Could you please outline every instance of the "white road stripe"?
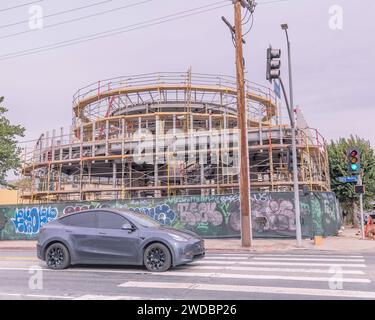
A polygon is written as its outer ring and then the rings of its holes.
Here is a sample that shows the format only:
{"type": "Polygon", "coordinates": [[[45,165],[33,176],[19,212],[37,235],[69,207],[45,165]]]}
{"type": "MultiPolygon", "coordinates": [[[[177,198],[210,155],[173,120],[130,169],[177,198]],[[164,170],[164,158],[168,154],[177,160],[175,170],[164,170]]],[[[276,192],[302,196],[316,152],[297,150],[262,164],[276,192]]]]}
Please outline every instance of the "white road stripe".
{"type": "Polygon", "coordinates": [[[172,300],[169,298],[152,298],[148,297],[132,296],[114,296],[96,295],[85,295],[72,299],[75,300],[146,300],[172,300]]]}
{"type": "Polygon", "coordinates": [[[204,259],[210,260],[214,259],[212,260],[229,260],[227,259],[234,260],[246,260],[250,257],[225,257],[218,255],[216,256],[205,256],[204,259]]]}
{"type": "MultiPolygon", "coordinates": [[[[253,271],[276,272],[300,273],[326,273],[331,274],[333,273],[329,268],[325,269],[314,269],[288,268],[284,268],[252,267],[230,266],[206,266],[192,265],[187,268],[194,270],[217,270],[240,271],[253,271]]],[[[364,275],[365,273],[359,270],[342,270],[341,273],[343,274],[364,275]]]]}
{"type": "Polygon", "coordinates": [[[360,291],[342,290],[314,289],[301,288],[279,287],[249,286],[223,285],[202,284],[192,283],[179,283],[157,282],[134,282],[130,281],[119,285],[120,287],[129,288],[140,288],[163,289],[184,289],[208,291],[236,292],[253,293],[287,294],[294,295],[304,295],[348,298],[352,298],[375,299],[375,293],[373,292],[360,291]]]}
{"type": "Polygon", "coordinates": [[[343,255],[325,254],[259,254],[256,256],[269,257],[319,257],[338,258],[358,258],[362,259],[365,258],[361,255],[343,255]]]}
{"type": "Polygon", "coordinates": [[[30,298],[40,298],[59,299],[66,299],[70,300],[74,298],[75,297],[68,296],[64,296],[46,295],[26,294],[16,293],[4,293],[0,292],[0,297],[11,297],[30,298]]]}
{"type": "MultiPolygon", "coordinates": [[[[310,269],[294,268],[283,268],[257,267],[235,266],[214,266],[202,265],[195,263],[179,267],[181,270],[181,267],[187,268],[190,270],[217,270],[240,271],[260,271],[300,273],[325,273],[332,274],[329,268],[325,269],[309,268],[310,269]]],[[[133,272],[143,272],[143,269],[119,270],[91,269],[77,269],[53,270],[45,268],[41,268],[40,270],[45,271],[59,273],[73,272],[84,273],[113,273],[117,274],[133,272]]],[[[29,271],[31,268],[9,267],[0,267],[0,270],[9,271],[29,271]]],[[[349,274],[364,275],[365,273],[359,270],[343,270],[339,272],[343,274],[349,274]]],[[[231,264],[239,264],[228,262],[230,263],[225,263],[226,265],[231,264]]],[[[217,264],[225,264],[220,262],[217,264]]],[[[215,264],[215,263],[216,262],[209,262],[215,264]]]]}
{"type": "MultiPolygon", "coordinates": [[[[54,270],[46,268],[41,268],[37,270],[40,270],[55,273],[66,273],[73,272],[84,273],[125,273],[134,272],[134,273],[142,271],[142,269],[119,270],[93,269],[87,268],[89,269],[72,269],[54,270]]],[[[27,271],[32,270],[32,267],[28,268],[10,267],[0,267],[0,270],[9,271],[27,271]]]]}
{"type": "Polygon", "coordinates": [[[326,261],[331,262],[329,261],[336,262],[359,262],[357,263],[365,262],[365,260],[363,259],[355,258],[357,259],[335,258],[329,258],[331,257],[323,258],[307,258],[303,257],[301,258],[293,257],[295,258],[287,257],[288,258],[280,257],[273,257],[251,256],[244,257],[236,256],[232,256],[210,255],[205,257],[205,260],[247,260],[251,259],[256,260],[260,260],[281,261],[326,261]]]}
{"type": "Polygon", "coordinates": [[[318,258],[280,258],[259,257],[255,257],[252,259],[257,260],[284,261],[325,261],[330,262],[328,261],[337,262],[365,262],[365,260],[363,259],[334,259],[328,258],[324,259],[318,258]]]}
{"type": "Polygon", "coordinates": [[[317,266],[338,267],[347,267],[364,268],[367,266],[364,264],[338,263],[315,263],[287,262],[281,262],[271,261],[273,262],[265,261],[232,261],[210,260],[206,260],[206,258],[198,262],[194,262],[194,265],[205,264],[211,264],[234,265],[264,265],[287,266],[306,266],[313,267],[317,266]]]}
{"type": "Polygon", "coordinates": [[[43,299],[51,299],[78,300],[146,300],[144,299],[151,300],[172,300],[169,298],[152,298],[148,297],[130,296],[116,296],[94,295],[85,295],[77,297],[71,296],[44,295],[31,294],[15,293],[1,293],[0,291],[0,297],[28,298],[43,299]]]}
{"type": "MultiPolygon", "coordinates": [[[[164,273],[154,272],[140,271],[139,274],[150,275],[160,277],[167,276],[190,277],[199,277],[219,279],[243,279],[266,280],[279,280],[302,281],[327,282],[332,281],[338,281],[350,283],[371,283],[371,279],[353,278],[348,278],[339,276],[335,273],[330,277],[321,277],[287,276],[280,275],[248,274],[224,273],[217,272],[219,273],[211,272],[213,273],[195,272],[169,271],[164,273]]],[[[127,273],[135,273],[130,271],[127,273]]]]}

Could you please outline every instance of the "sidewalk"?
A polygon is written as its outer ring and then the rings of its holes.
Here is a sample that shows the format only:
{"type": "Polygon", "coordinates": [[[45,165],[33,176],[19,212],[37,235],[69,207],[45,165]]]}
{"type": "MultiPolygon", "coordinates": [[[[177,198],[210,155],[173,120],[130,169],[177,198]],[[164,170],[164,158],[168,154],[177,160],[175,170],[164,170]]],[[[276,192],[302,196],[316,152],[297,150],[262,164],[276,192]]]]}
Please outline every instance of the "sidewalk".
{"type": "Polygon", "coordinates": [[[356,235],[358,229],[351,228],[347,228],[338,236],[334,236],[323,238],[321,245],[314,245],[314,240],[303,240],[301,248],[296,247],[296,239],[257,239],[253,240],[253,248],[242,248],[240,239],[206,239],[205,242],[207,250],[220,250],[241,252],[253,252],[276,251],[301,250],[332,251],[363,252],[375,252],[375,241],[367,239],[362,241],[360,235],[356,235]]]}
{"type": "MultiPolygon", "coordinates": [[[[252,252],[300,250],[333,251],[362,252],[375,252],[375,240],[361,240],[359,235],[355,235],[358,229],[349,228],[344,230],[344,232],[338,236],[324,238],[321,245],[314,245],[313,240],[303,240],[303,244],[302,248],[297,248],[295,239],[254,239],[252,248],[241,248],[241,239],[205,239],[206,250],[212,250],[234,252],[252,252]]],[[[36,241],[31,240],[27,241],[16,241],[0,241],[0,250],[36,250],[36,241]]]]}

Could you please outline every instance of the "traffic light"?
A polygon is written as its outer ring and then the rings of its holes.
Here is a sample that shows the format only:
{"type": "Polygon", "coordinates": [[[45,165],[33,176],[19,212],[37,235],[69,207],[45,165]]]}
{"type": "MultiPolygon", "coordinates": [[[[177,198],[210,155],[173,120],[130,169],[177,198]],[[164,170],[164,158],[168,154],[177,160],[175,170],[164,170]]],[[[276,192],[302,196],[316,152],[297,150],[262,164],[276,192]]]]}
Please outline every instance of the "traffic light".
{"type": "Polygon", "coordinates": [[[272,79],[278,79],[280,76],[281,59],[280,61],[281,54],[281,50],[279,49],[273,49],[270,46],[267,50],[267,66],[266,79],[270,81],[270,83],[272,83],[272,79]]]}
{"type": "Polygon", "coordinates": [[[287,153],[286,160],[287,168],[289,172],[293,172],[293,151],[292,146],[288,146],[287,149],[287,153]]]}
{"type": "Polygon", "coordinates": [[[360,153],[358,149],[349,149],[348,154],[348,164],[349,172],[352,173],[359,173],[360,171],[360,153]]]}

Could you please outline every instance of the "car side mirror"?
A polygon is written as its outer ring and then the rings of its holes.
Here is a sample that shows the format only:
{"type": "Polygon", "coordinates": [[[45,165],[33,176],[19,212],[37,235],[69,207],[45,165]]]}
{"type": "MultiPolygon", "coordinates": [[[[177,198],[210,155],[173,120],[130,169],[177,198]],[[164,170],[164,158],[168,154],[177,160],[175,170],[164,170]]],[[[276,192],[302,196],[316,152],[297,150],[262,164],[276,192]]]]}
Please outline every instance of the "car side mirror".
{"type": "Polygon", "coordinates": [[[127,223],[123,224],[121,229],[124,230],[133,231],[134,229],[134,228],[130,223],[127,223]]]}

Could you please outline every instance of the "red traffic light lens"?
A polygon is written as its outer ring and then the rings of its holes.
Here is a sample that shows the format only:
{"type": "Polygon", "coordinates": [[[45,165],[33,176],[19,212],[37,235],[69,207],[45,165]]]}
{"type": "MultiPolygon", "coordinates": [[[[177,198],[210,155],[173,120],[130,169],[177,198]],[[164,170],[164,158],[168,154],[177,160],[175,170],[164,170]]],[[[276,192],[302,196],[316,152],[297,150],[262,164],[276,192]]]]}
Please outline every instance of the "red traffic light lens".
{"type": "Polygon", "coordinates": [[[354,157],[355,157],[359,154],[358,153],[356,150],[352,150],[351,152],[351,156],[354,157]]]}

